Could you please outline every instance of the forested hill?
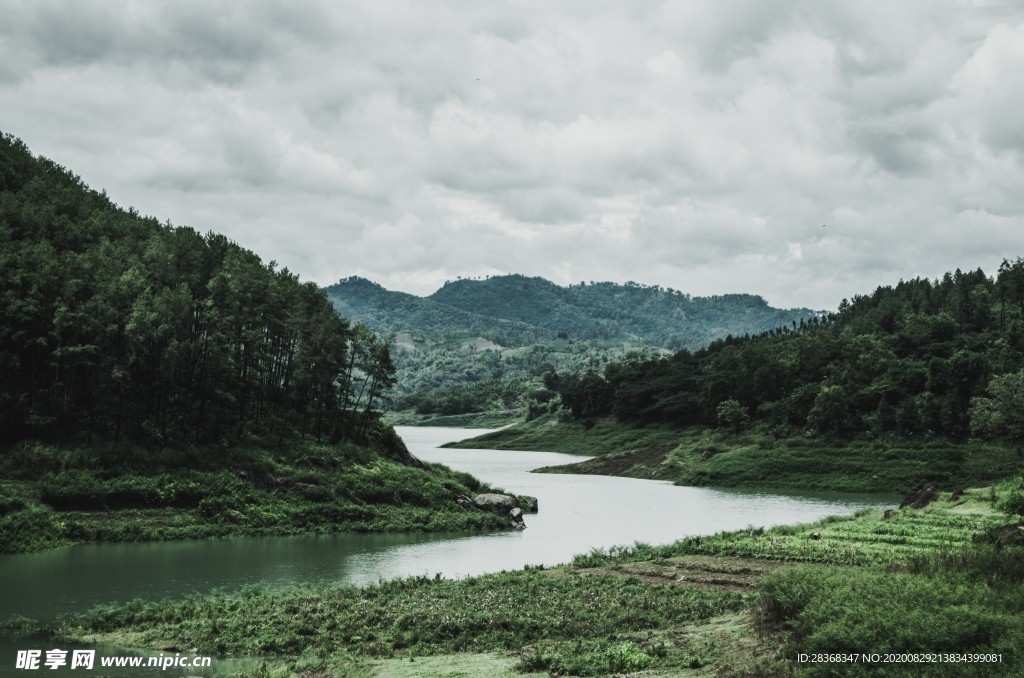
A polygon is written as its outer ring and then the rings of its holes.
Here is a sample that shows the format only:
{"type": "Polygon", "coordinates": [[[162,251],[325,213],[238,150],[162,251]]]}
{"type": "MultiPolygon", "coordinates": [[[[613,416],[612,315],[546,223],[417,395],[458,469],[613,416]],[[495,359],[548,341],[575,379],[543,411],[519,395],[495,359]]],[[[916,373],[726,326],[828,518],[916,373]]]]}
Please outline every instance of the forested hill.
{"type": "Polygon", "coordinates": [[[578,418],[610,414],[623,421],[665,423],[679,426],[716,424],[738,428],[753,420],[774,428],[781,434],[805,432],[828,436],[938,436],[960,440],[970,436],[1022,439],[1024,432],[1024,260],[1004,261],[995,278],[980,270],[950,273],[938,280],[914,279],[842,302],[837,314],[748,338],[717,341],[697,352],[682,351],[668,358],[615,363],[586,377],[563,394],[563,401],[578,418]]]}
{"type": "Polygon", "coordinates": [[[715,339],[756,333],[795,323],[814,315],[809,309],[778,309],[770,307],[762,297],[746,294],[734,294],[709,297],[694,297],[675,290],[630,283],[621,284],[606,282],[574,285],[562,287],[542,278],[509,275],[477,280],[459,280],[448,283],[427,298],[451,307],[497,318],[517,321],[567,334],[573,338],[630,343],[676,350],[683,348],[698,349],[715,339]]]}
{"type": "Polygon", "coordinates": [[[479,280],[465,279],[450,281],[426,298],[391,291],[360,277],[347,278],[328,288],[326,292],[340,312],[383,333],[406,331],[463,336],[477,334],[504,346],[557,337],[594,341],[607,345],[649,346],[673,350],[700,348],[715,339],[753,334],[814,317],[810,309],[775,309],[759,296],[739,294],[695,298],[674,290],[636,284],[594,283],[562,287],[542,278],[508,274],[479,280]]]}
{"type": "Polygon", "coordinates": [[[501,339],[503,344],[521,344],[555,338],[556,332],[524,322],[500,318],[443,303],[430,297],[421,297],[401,292],[387,290],[379,284],[360,277],[351,277],[325,289],[328,297],[342,316],[361,322],[385,337],[405,331],[415,331],[437,339],[457,339],[469,336],[481,336],[501,339]]]}
{"type": "Polygon", "coordinates": [[[394,379],[388,349],[367,333],[355,332],[334,310],[319,287],[260,259],[224,236],[172,226],[119,207],[54,162],[33,156],[21,141],[4,135],[0,146],[0,444],[30,439],[46,441],[132,441],[161,447],[174,444],[227,445],[262,437],[279,443],[294,436],[336,441],[365,435],[376,398],[394,379]]]}
{"type": "Polygon", "coordinates": [[[119,207],[58,164],[33,156],[20,140],[0,134],[0,553],[20,552],[84,541],[124,541],[360,530],[459,530],[508,527],[505,515],[464,509],[457,497],[494,490],[469,476],[414,460],[392,428],[382,423],[378,405],[395,376],[388,346],[359,324],[352,325],[338,314],[321,289],[217,234],[176,227],[119,207]]]}
{"type": "MultiPolygon", "coordinates": [[[[681,347],[699,348],[716,339],[755,333],[784,325],[792,327],[816,315],[807,309],[784,310],[771,308],[761,297],[742,295],[696,298],[671,290],[634,284],[602,283],[562,287],[541,278],[508,275],[479,280],[454,280],[426,298],[388,290],[366,279],[353,276],[327,288],[327,295],[341,314],[361,323],[392,344],[398,379],[397,392],[405,394],[512,379],[520,383],[546,371],[580,372],[636,351],[655,353],[681,347]]],[[[434,393],[414,406],[429,410],[429,401],[452,400],[447,393],[434,393]]],[[[465,391],[454,400],[479,401],[480,393],[465,391]]],[[[514,397],[501,407],[520,407],[508,403],[523,399],[514,397]]],[[[403,400],[396,409],[410,406],[403,400]]],[[[452,408],[441,408],[450,415],[452,408]]]]}

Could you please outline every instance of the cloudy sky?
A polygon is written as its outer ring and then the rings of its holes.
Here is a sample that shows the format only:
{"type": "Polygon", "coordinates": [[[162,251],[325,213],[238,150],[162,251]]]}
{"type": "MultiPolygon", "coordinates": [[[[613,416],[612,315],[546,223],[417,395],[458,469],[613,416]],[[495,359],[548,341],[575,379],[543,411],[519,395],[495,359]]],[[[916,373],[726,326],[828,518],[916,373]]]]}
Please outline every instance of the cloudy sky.
{"type": "Polygon", "coordinates": [[[0,129],[69,168],[123,206],[202,231],[216,230],[322,285],[355,273],[410,293],[428,293],[450,278],[514,272],[544,276],[559,283],[628,279],[702,294],[747,291],[763,294],[773,305],[834,308],[842,298],[907,278],[981,266],[991,274],[1004,257],[1024,256],[1024,10],[1021,3],[993,0],[624,2],[603,0],[484,2],[67,2],[60,0],[0,0],[0,129]]]}

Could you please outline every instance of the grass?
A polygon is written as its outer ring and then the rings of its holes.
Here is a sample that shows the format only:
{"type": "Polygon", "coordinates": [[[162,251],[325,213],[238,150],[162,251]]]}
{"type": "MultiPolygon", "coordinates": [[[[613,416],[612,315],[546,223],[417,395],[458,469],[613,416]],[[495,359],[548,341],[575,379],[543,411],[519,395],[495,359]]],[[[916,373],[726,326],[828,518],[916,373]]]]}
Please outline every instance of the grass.
{"type": "MultiPolygon", "coordinates": [[[[750,529],[720,533],[712,536],[690,537],[665,546],[638,545],[595,551],[577,556],[571,564],[579,568],[603,567],[613,563],[641,562],[695,555],[772,560],[785,562],[888,567],[907,564],[922,554],[969,549],[977,536],[1007,522],[1007,517],[992,503],[992,488],[970,489],[958,502],[950,503],[942,498],[924,510],[902,509],[886,520],[882,511],[866,510],[849,517],[829,517],[815,523],[766,529],[750,529]]],[[[1012,484],[1003,485],[996,496],[1006,496],[1012,484]]]]}
{"type": "Polygon", "coordinates": [[[972,442],[959,443],[941,440],[830,440],[800,436],[778,439],[759,429],[737,434],[711,429],[679,429],[625,425],[609,418],[589,421],[561,421],[549,415],[530,422],[445,446],[468,448],[539,450],[597,456],[581,463],[545,468],[538,472],[611,475],[668,480],[680,485],[766,490],[808,490],[845,492],[902,493],[930,483],[947,490],[984,484],[1021,473],[1024,461],[1019,451],[1005,444],[972,442]]]}
{"type": "Polygon", "coordinates": [[[648,427],[636,428],[623,426],[611,419],[600,419],[587,422],[571,421],[562,421],[555,415],[549,414],[505,429],[466,440],[449,443],[443,447],[458,448],[477,448],[507,450],[548,451],[581,455],[598,455],[610,452],[636,449],[673,443],[673,447],[679,436],[679,430],[666,427],[648,427]]]}
{"type": "Polygon", "coordinates": [[[1021,675],[1024,665],[1024,548],[993,544],[993,529],[1010,520],[1002,510],[1015,504],[1024,482],[1018,479],[971,490],[953,502],[945,493],[925,509],[903,509],[887,517],[873,510],[811,524],[736,531],[656,547],[640,544],[582,554],[567,565],[553,568],[535,567],[454,581],[423,577],[396,580],[369,587],[321,586],[275,591],[253,588],[158,603],[136,601],[66,618],[53,630],[58,638],[162,649],[195,648],[200,652],[263,657],[279,670],[301,675],[509,675],[510,670],[558,675],[614,675],[636,672],[652,675],[1021,675]],[[999,664],[797,664],[797,653],[959,652],[1000,654],[999,664]]]}
{"type": "Polygon", "coordinates": [[[503,652],[517,656],[521,669],[567,672],[579,675],[606,674],[610,669],[666,665],[670,654],[652,631],[738,611],[744,605],[742,594],[647,583],[635,578],[593,577],[579,572],[551,578],[537,568],[454,581],[422,577],[402,579],[368,587],[324,586],[275,591],[250,587],[237,594],[216,594],[177,602],[149,603],[137,601],[121,606],[102,607],[64,621],[57,631],[60,637],[162,648],[196,648],[199,653],[301,657],[329,649],[335,662],[337,655],[372,659],[503,652]]]}
{"type": "Polygon", "coordinates": [[[234,451],[229,458],[214,461],[190,458],[186,450],[159,459],[143,451],[133,456],[122,451],[36,446],[9,454],[0,470],[5,477],[0,483],[0,553],[24,552],[86,541],[141,541],[251,535],[272,535],[353,531],[456,531],[501,529],[508,522],[497,514],[460,508],[457,497],[495,490],[472,477],[435,464],[406,465],[361,448],[336,449],[307,445],[276,453],[255,449],[234,451]]]}
{"type": "Polygon", "coordinates": [[[466,653],[419,657],[399,658],[376,660],[371,663],[372,675],[382,678],[476,678],[480,676],[486,676],[490,678],[519,678],[530,675],[549,675],[546,673],[523,673],[517,669],[519,662],[516,658],[494,653],[486,653],[476,654],[466,653]]]}

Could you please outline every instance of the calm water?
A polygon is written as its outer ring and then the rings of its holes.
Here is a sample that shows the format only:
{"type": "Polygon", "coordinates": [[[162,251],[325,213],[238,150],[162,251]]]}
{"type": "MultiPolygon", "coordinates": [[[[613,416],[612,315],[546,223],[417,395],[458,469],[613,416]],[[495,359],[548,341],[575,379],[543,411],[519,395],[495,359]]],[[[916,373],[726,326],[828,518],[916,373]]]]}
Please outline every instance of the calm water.
{"type": "MultiPolygon", "coordinates": [[[[540,514],[526,516],[527,530],[494,534],[356,535],[257,538],[139,544],[90,544],[32,554],[0,557],[0,620],[16,614],[43,620],[99,604],[142,598],[178,597],[215,588],[234,589],[247,584],[263,584],[275,587],[314,582],[338,581],[361,585],[399,576],[423,574],[457,577],[518,568],[528,564],[558,564],[590,549],[641,541],[660,545],[687,536],[747,527],[814,521],[827,515],[851,513],[863,507],[892,505],[893,497],[815,494],[783,495],[678,487],[664,482],[599,476],[531,474],[530,469],[582,459],[557,453],[437,449],[441,443],[481,434],[480,430],[398,427],[409,449],[420,458],[469,472],[494,486],[538,497],[540,514]]],[[[42,642],[7,636],[0,636],[0,675],[13,674],[16,649],[51,649],[42,642]]],[[[240,666],[226,660],[214,660],[215,669],[236,670],[240,666]]]]}

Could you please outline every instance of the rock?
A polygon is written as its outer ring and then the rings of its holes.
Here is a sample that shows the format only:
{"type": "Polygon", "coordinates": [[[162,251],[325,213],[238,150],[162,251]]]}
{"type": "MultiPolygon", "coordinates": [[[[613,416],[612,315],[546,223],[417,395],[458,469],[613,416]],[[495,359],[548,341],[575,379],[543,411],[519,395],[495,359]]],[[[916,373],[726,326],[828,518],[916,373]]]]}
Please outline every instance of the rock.
{"type": "Polygon", "coordinates": [[[275,488],[277,483],[276,478],[270,473],[263,474],[257,479],[256,484],[263,489],[270,490],[275,488]]]}
{"type": "Polygon", "coordinates": [[[1007,546],[1024,544],[1024,522],[1012,523],[996,528],[992,533],[994,541],[1001,546],[1007,546]]]}
{"type": "Polygon", "coordinates": [[[958,489],[953,492],[947,502],[954,502],[958,500],[963,497],[965,493],[965,489],[958,489]]]}
{"type": "Polygon", "coordinates": [[[476,508],[472,500],[468,496],[464,495],[458,495],[456,499],[456,503],[461,507],[465,509],[474,509],[476,508]]]}
{"type": "Polygon", "coordinates": [[[525,500],[527,506],[525,512],[530,514],[534,514],[538,513],[538,501],[536,497],[522,495],[521,499],[525,500]]]}
{"type": "Polygon", "coordinates": [[[508,515],[511,526],[517,529],[524,529],[526,526],[523,517],[523,511],[518,506],[509,511],[508,515]]]}
{"type": "Polygon", "coordinates": [[[887,509],[886,511],[885,509],[882,520],[887,520],[893,516],[896,512],[896,511],[891,509],[887,509]]]}
{"type": "Polygon", "coordinates": [[[919,509],[924,507],[937,497],[939,491],[933,486],[930,483],[919,491],[913,491],[906,494],[899,507],[901,509],[908,506],[913,509],[919,509]]]}
{"type": "Polygon", "coordinates": [[[515,498],[509,495],[490,493],[478,494],[473,500],[474,505],[478,508],[485,510],[499,511],[504,513],[519,507],[515,498]]]}
{"type": "Polygon", "coordinates": [[[910,507],[913,509],[919,509],[925,507],[938,496],[939,492],[934,486],[929,485],[924,488],[910,507]]]}

